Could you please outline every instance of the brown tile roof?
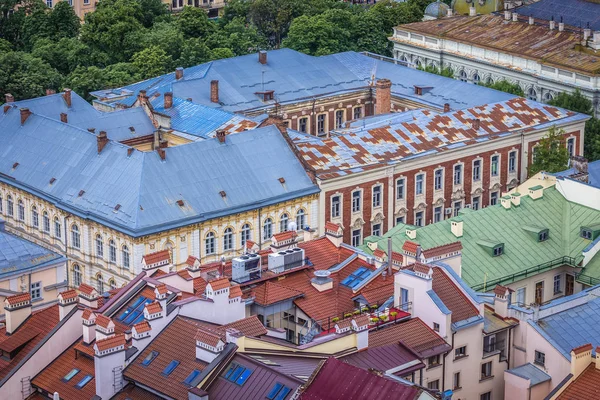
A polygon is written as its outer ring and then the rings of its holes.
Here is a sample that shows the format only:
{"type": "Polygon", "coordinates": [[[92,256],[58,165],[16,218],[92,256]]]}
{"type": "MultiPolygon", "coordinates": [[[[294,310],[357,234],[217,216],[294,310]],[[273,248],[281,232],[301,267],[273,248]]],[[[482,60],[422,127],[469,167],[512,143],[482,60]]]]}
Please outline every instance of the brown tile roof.
{"type": "Polygon", "coordinates": [[[225,340],[220,336],[202,329],[203,328],[199,328],[196,333],[195,338],[195,340],[213,347],[217,347],[220,341],[221,342],[225,342],[225,340]]]}
{"type": "Polygon", "coordinates": [[[286,300],[294,298],[299,296],[303,296],[303,293],[299,291],[278,283],[268,281],[262,284],[261,284],[254,288],[255,303],[264,306],[271,305],[286,300]]]}
{"type": "Polygon", "coordinates": [[[193,279],[193,284],[194,292],[196,295],[204,293],[207,285],[207,281],[200,277],[198,277],[193,279]]]}
{"type": "Polygon", "coordinates": [[[103,351],[114,348],[120,346],[124,346],[126,343],[125,334],[116,334],[114,336],[99,340],[96,341],[95,345],[98,349],[98,351],[103,351]]]}
{"type": "Polygon", "coordinates": [[[221,278],[213,279],[208,282],[211,286],[213,290],[219,290],[224,289],[230,286],[229,280],[226,276],[221,278]]]}
{"type": "Polygon", "coordinates": [[[428,275],[430,273],[431,269],[432,268],[428,265],[423,264],[419,263],[415,263],[410,267],[413,271],[418,272],[422,274],[428,275]]]}
{"type": "Polygon", "coordinates": [[[316,270],[327,269],[349,258],[353,253],[353,251],[344,247],[337,247],[326,237],[322,237],[306,242],[299,243],[298,247],[305,249],[305,254],[310,260],[316,270]]]}
{"type": "Polygon", "coordinates": [[[256,315],[255,315],[225,325],[218,329],[224,332],[227,328],[232,328],[236,329],[241,332],[244,336],[255,337],[266,335],[267,331],[256,315]]]}
{"type": "Polygon", "coordinates": [[[273,235],[274,239],[278,242],[287,241],[287,240],[291,240],[297,237],[297,233],[294,231],[286,231],[284,232],[278,233],[273,235]]]}
{"type": "MultiPolygon", "coordinates": [[[[21,349],[9,360],[0,357],[0,380],[6,377],[9,372],[34,349],[37,344],[46,337],[49,333],[59,322],[59,316],[58,305],[54,305],[38,311],[34,311],[30,317],[24,321],[20,327],[11,335],[6,335],[6,327],[0,327],[0,347],[13,336],[22,334],[19,332],[32,331],[36,331],[40,333],[29,340],[22,349],[21,349]]],[[[8,342],[7,347],[11,347],[10,342],[8,342]]]]}
{"type": "Polygon", "coordinates": [[[496,285],[494,289],[494,291],[495,295],[504,296],[505,296],[510,289],[504,286],[500,285],[496,285]]]}
{"type": "Polygon", "coordinates": [[[148,321],[143,321],[139,323],[134,325],[133,328],[135,328],[135,329],[137,333],[141,333],[146,332],[151,330],[151,327],[148,321]]]}
{"type": "Polygon", "coordinates": [[[345,318],[347,319],[343,319],[335,323],[340,330],[347,328],[351,328],[352,326],[352,318],[345,318]]]}
{"type": "Polygon", "coordinates": [[[74,289],[70,289],[64,291],[59,294],[62,298],[62,299],[67,300],[71,299],[79,297],[78,296],[78,294],[76,290],[74,289]]]}
{"type": "Polygon", "coordinates": [[[355,321],[358,327],[369,325],[370,321],[370,319],[369,315],[365,314],[363,314],[353,318],[355,321]]]}
{"type": "Polygon", "coordinates": [[[95,313],[90,309],[86,308],[83,312],[82,315],[82,319],[88,321],[90,320],[92,316],[95,316],[95,313]]]}
{"type": "Polygon", "coordinates": [[[403,261],[403,256],[401,253],[395,252],[393,250],[392,255],[392,262],[399,263],[400,265],[403,261]]]}
{"type": "Polygon", "coordinates": [[[408,252],[416,254],[419,245],[416,243],[408,240],[406,241],[405,241],[402,247],[402,249],[408,252]]]}
{"type": "Polygon", "coordinates": [[[186,280],[192,280],[193,278],[186,269],[182,269],[182,270],[177,271],[177,274],[182,278],[186,280]]]}
{"type": "Polygon", "coordinates": [[[195,262],[198,261],[199,261],[199,259],[193,256],[188,256],[188,257],[185,263],[190,266],[194,266],[195,262]]]}
{"type": "Polygon", "coordinates": [[[590,342],[589,344],[585,344],[576,348],[572,349],[572,352],[576,355],[580,354],[587,351],[591,351],[593,348],[593,346],[590,342]]]}
{"type": "Polygon", "coordinates": [[[161,302],[156,301],[152,303],[146,305],[146,309],[147,309],[149,314],[154,314],[158,313],[162,311],[162,307],[160,303],[161,302]]]}
{"type": "Polygon", "coordinates": [[[78,289],[79,291],[80,292],[86,295],[91,296],[95,290],[95,288],[85,283],[81,283],[78,289]]]}
{"type": "Polygon", "coordinates": [[[234,285],[230,287],[230,289],[229,298],[231,299],[242,296],[242,291],[239,285],[234,285]]]}
{"type": "Polygon", "coordinates": [[[149,254],[143,256],[143,260],[145,261],[146,265],[149,265],[157,263],[168,260],[170,263],[170,251],[168,250],[163,250],[161,251],[160,251],[149,254]]]}
{"type": "Polygon", "coordinates": [[[143,389],[138,386],[132,384],[128,384],[124,389],[114,396],[111,400],[160,400],[164,398],[143,389]]]}
{"type": "Polygon", "coordinates": [[[41,333],[37,328],[32,327],[27,329],[20,329],[5,340],[0,343],[0,349],[4,352],[12,352],[23,345],[27,343],[33,339],[41,333]]]}
{"type": "MultiPolygon", "coordinates": [[[[161,283],[157,285],[156,285],[155,289],[160,295],[168,293],[168,290],[166,285],[167,284],[161,283]]],[[[185,271],[186,273],[188,272],[186,271],[185,271]]]]}
{"type": "Polygon", "coordinates": [[[96,325],[100,326],[104,328],[108,328],[109,325],[112,321],[112,319],[102,314],[98,314],[96,318],[96,325]]]}
{"type": "Polygon", "coordinates": [[[462,243],[459,241],[451,243],[423,250],[423,254],[425,258],[430,258],[440,256],[454,252],[462,250],[462,243]]]}
{"type": "Polygon", "coordinates": [[[248,240],[247,239],[245,246],[248,249],[252,249],[256,243],[254,241],[248,240]]]}
{"type": "Polygon", "coordinates": [[[31,301],[31,297],[29,292],[24,292],[26,293],[21,293],[6,297],[6,301],[9,305],[13,305],[24,302],[29,301],[31,301]]]}
{"type": "Polygon", "coordinates": [[[589,400],[600,400],[600,369],[596,369],[594,361],[573,381],[566,388],[557,398],[557,400],[578,400],[582,399],[589,400]]]}
{"type": "Polygon", "coordinates": [[[394,280],[393,276],[389,277],[386,277],[386,281],[379,277],[373,281],[368,283],[359,293],[366,300],[369,305],[381,304],[387,300],[393,295],[394,289],[394,280]]]}
{"type": "Polygon", "coordinates": [[[433,280],[432,287],[434,291],[446,306],[452,312],[451,321],[454,322],[460,321],[479,315],[479,311],[472,303],[440,267],[433,267],[433,280]]]}
{"type": "Polygon", "coordinates": [[[178,316],[164,329],[124,371],[124,375],[127,379],[135,381],[152,388],[167,396],[178,399],[187,399],[189,389],[182,383],[194,369],[202,371],[206,368],[207,363],[196,359],[196,344],[193,339],[197,333],[198,324],[178,316]],[[174,360],[179,362],[179,364],[168,377],[162,374],[166,366],[174,360]],[[141,363],[151,351],[156,351],[159,355],[145,368],[141,363]]]}
{"type": "Polygon", "coordinates": [[[375,330],[369,332],[369,348],[378,347],[401,342],[415,352],[421,357],[428,357],[432,355],[439,354],[449,350],[450,346],[432,329],[419,318],[413,318],[408,321],[387,325],[382,328],[375,330]]]}
{"type": "Polygon", "coordinates": [[[328,231],[336,232],[339,230],[340,226],[341,225],[331,222],[326,222],[325,225],[325,230],[328,231]]]}
{"type": "Polygon", "coordinates": [[[378,258],[382,258],[386,256],[387,255],[386,252],[380,249],[377,249],[373,251],[373,255],[378,258]]]}

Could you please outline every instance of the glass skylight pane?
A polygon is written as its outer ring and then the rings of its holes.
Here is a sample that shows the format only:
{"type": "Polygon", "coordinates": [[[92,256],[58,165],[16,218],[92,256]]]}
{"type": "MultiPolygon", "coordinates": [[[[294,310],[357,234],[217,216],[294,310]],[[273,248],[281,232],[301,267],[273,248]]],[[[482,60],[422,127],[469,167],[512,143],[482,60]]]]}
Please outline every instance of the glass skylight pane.
{"type": "Polygon", "coordinates": [[[285,398],[291,390],[291,389],[285,386],[284,386],[279,393],[275,399],[276,400],[281,400],[285,399],[285,398]]]}
{"type": "Polygon", "coordinates": [[[229,378],[229,379],[231,382],[235,382],[245,369],[245,368],[241,366],[237,366],[237,367],[230,377],[229,378]]]}
{"type": "Polygon", "coordinates": [[[243,371],[243,372],[238,378],[235,382],[237,384],[241,386],[243,386],[245,382],[246,382],[248,378],[252,373],[252,371],[248,369],[247,369],[243,371]]]}
{"type": "Polygon", "coordinates": [[[162,374],[167,376],[171,374],[175,368],[179,365],[179,361],[174,360],[172,361],[171,361],[163,371],[162,374]]]}
{"type": "Polygon", "coordinates": [[[277,394],[283,386],[282,384],[278,383],[276,383],[267,396],[267,399],[272,400],[274,399],[277,394]]]}
{"type": "Polygon", "coordinates": [[[224,377],[227,379],[231,376],[232,372],[234,371],[237,366],[237,364],[231,364],[230,368],[229,369],[225,375],[224,377]]]}
{"type": "Polygon", "coordinates": [[[68,374],[64,376],[63,381],[66,382],[67,382],[73,378],[80,370],[75,368],[68,373],[68,374]]]}
{"type": "Polygon", "coordinates": [[[190,375],[185,379],[184,383],[187,385],[191,385],[192,381],[200,374],[200,371],[199,370],[195,370],[190,373],[190,375]]]}
{"type": "Polygon", "coordinates": [[[151,351],[142,362],[141,364],[144,366],[148,366],[156,357],[159,353],[156,351],[151,351]]]}
{"type": "Polygon", "coordinates": [[[79,389],[83,388],[93,377],[92,375],[86,375],[75,387],[79,389]]]}

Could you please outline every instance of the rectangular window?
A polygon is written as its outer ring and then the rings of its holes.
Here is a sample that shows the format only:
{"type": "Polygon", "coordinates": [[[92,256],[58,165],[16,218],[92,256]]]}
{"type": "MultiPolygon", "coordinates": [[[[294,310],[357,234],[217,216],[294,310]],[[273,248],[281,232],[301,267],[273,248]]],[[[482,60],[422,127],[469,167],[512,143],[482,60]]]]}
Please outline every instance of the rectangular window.
{"type": "Polygon", "coordinates": [[[534,363],[541,366],[545,366],[545,353],[541,352],[536,350],[535,352],[534,359],[534,363]]]}
{"type": "Polygon", "coordinates": [[[462,201],[455,201],[453,207],[453,216],[458,216],[460,211],[462,207],[462,201]]]}
{"type": "Polygon", "coordinates": [[[361,208],[361,192],[357,190],[352,193],[352,212],[359,212],[361,208]]]}
{"type": "Polygon", "coordinates": [[[569,156],[574,156],[575,154],[575,139],[573,138],[569,138],[567,141],[567,148],[569,156]]]}
{"type": "Polygon", "coordinates": [[[460,164],[454,166],[454,184],[457,185],[461,184],[462,182],[462,165],[460,164]]]}
{"type": "Polygon", "coordinates": [[[361,244],[361,230],[359,229],[352,231],[352,246],[357,247],[361,244]]]}
{"type": "Polygon", "coordinates": [[[403,311],[408,311],[409,301],[409,293],[408,289],[402,288],[401,289],[401,302],[400,306],[403,311]]]}
{"type": "Polygon", "coordinates": [[[372,233],[372,235],[377,236],[381,236],[381,224],[373,224],[372,233]]]}
{"type": "Polygon", "coordinates": [[[423,226],[424,222],[424,215],[423,211],[420,211],[415,214],[415,225],[418,226],[423,226]]]}
{"type": "Polygon", "coordinates": [[[516,172],[516,151],[513,151],[509,153],[509,158],[508,169],[509,173],[513,173],[516,172]]]}
{"type": "Polygon", "coordinates": [[[298,121],[298,130],[303,133],[306,133],[307,131],[307,126],[308,118],[306,117],[302,118],[301,117],[298,121]]]}
{"type": "Polygon", "coordinates": [[[144,367],[148,366],[158,355],[160,353],[156,351],[151,351],[143,360],[141,363],[144,367]]]}
{"type": "Polygon", "coordinates": [[[498,155],[494,155],[491,159],[491,177],[498,176],[499,164],[499,157],[498,155]]]}
{"type": "Polygon", "coordinates": [[[456,372],[454,375],[453,384],[453,389],[456,390],[461,388],[460,383],[460,372],[456,372]]]}
{"type": "Polygon", "coordinates": [[[485,393],[480,395],[480,400],[491,400],[491,392],[487,392],[485,393]]]}
{"type": "Polygon", "coordinates": [[[517,296],[516,294],[517,304],[519,306],[525,306],[526,296],[526,288],[524,287],[517,289],[517,296]]]}
{"type": "Polygon", "coordinates": [[[68,382],[81,370],[74,368],[67,374],[62,378],[62,382],[68,382]]]}
{"type": "Polygon", "coordinates": [[[340,196],[333,196],[331,200],[331,218],[335,218],[340,216],[340,196]]]}
{"type": "Polygon", "coordinates": [[[46,4],[48,8],[52,8],[52,0],[46,0],[46,4]]]}
{"type": "Polygon", "coordinates": [[[421,195],[423,194],[424,174],[417,174],[415,178],[415,195],[421,195]]]}
{"type": "Polygon", "coordinates": [[[374,188],[373,186],[372,200],[372,204],[373,208],[380,207],[381,205],[381,186],[375,186],[374,188]]]}
{"type": "Polygon", "coordinates": [[[405,220],[405,217],[401,216],[403,217],[397,217],[395,221],[396,225],[400,224],[404,224],[405,220]]]}
{"type": "Polygon", "coordinates": [[[439,390],[439,379],[434,381],[428,382],[427,386],[429,390],[439,390]]]}
{"type": "Polygon", "coordinates": [[[441,169],[437,169],[436,171],[435,169],[434,180],[434,190],[441,190],[443,185],[443,170],[441,169]]]}
{"type": "Polygon", "coordinates": [[[32,301],[41,299],[41,282],[34,282],[36,283],[31,283],[30,293],[32,301]]]}
{"type": "Polygon", "coordinates": [[[276,382],[267,395],[267,399],[272,400],[281,400],[285,399],[288,394],[291,390],[291,389],[281,383],[276,382]]]}
{"type": "Polygon", "coordinates": [[[433,330],[437,332],[441,331],[440,330],[440,326],[439,324],[434,322],[433,325],[433,330]]]}
{"type": "Polygon", "coordinates": [[[362,107],[355,107],[353,111],[353,115],[354,119],[358,119],[362,117],[362,107]]]}
{"type": "Polygon", "coordinates": [[[396,181],[396,199],[401,200],[405,198],[405,179],[403,178],[401,178],[396,181]]]}
{"type": "Polygon", "coordinates": [[[492,376],[492,362],[490,361],[491,362],[487,362],[481,365],[481,379],[483,379],[488,378],[492,376]]]}
{"type": "Polygon", "coordinates": [[[75,386],[77,389],[81,389],[88,383],[92,380],[93,376],[91,375],[86,375],[82,380],[78,382],[75,386]]]}
{"type": "Polygon", "coordinates": [[[455,358],[459,358],[464,357],[467,355],[466,350],[466,346],[461,346],[463,347],[456,348],[455,351],[455,358]]]}
{"type": "Polygon", "coordinates": [[[165,368],[162,372],[162,375],[167,376],[171,374],[179,364],[181,362],[174,360],[172,360],[165,368]]]}
{"type": "Polygon", "coordinates": [[[443,207],[436,207],[434,210],[434,222],[439,222],[443,219],[442,218],[443,207]]]}
{"type": "Polygon", "coordinates": [[[438,355],[433,356],[428,358],[428,366],[429,368],[434,367],[440,365],[440,356],[438,355]]]}
{"type": "Polygon", "coordinates": [[[344,110],[337,110],[335,113],[335,123],[336,129],[341,129],[344,122],[344,110]]]}
{"type": "Polygon", "coordinates": [[[325,132],[325,120],[326,116],[325,114],[321,114],[317,116],[317,132],[319,135],[323,135],[325,132]]]}
{"type": "Polygon", "coordinates": [[[562,293],[562,289],[561,276],[560,274],[554,276],[553,285],[554,293],[555,295],[558,294],[562,293]]]}
{"type": "Polygon", "coordinates": [[[191,385],[195,378],[196,379],[200,374],[202,372],[196,369],[192,371],[184,381],[184,384],[189,385],[187,386],[191,385]]]}
{"type": "Polygon", "coordinates": [[[472,209],[474,210],[478,210],[480,207],[480,197],[478,196],[472,198],[472,209]]]}
{"type": "Polygon", "coordinates": [[[490,193],[490,205],[496,205],[498,201],[498,192],[496,191],[490,193]]]}

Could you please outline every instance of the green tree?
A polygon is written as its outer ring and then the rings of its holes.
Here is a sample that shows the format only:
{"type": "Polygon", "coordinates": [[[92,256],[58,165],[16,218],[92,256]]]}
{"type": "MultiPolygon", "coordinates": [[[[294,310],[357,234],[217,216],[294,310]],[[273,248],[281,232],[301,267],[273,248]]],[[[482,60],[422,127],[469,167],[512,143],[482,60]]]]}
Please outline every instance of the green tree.
{"type": "Polygon", "coordinates": [[[210,60],[215,60],[234,57],[234,55],[231,49],[227,48],[215,48],[211,50],[210,55],[210,60]]]}
{"type": "Polygon", "coordinates": [[[8,40],[2,39],[0,37],[0,54],[3,53],[7,53],[13,50],[12,45],[8,40]]]}
{"type": "Polygon", "coordinates": [[[228,23],[237,18],[241,18],[244,22],[248,20],[248,15],[250,6],[250,2],[245,0],[229,0],[226,4],[223,10],[223,13],[218,22],[220,26],[224,26],[228,23]]]}
{"type": "Polygon", "coordinates": [[[189,6],[185,6],[183,10],[177,17],[177,23],[181,31],[186,38],[197,37],[201,37],[203,38],[214,32],[216,28],[216,24],[208,19],[208,15],[206,11],[202,9],[189,6]]]}
{"type": "Polygon", "coordinates": [[[142,50],[134,54],[131,60],[132,64],[139,72],[142,79],[146,79],[163,74],[169,71],[172,67],[173,60],[161,47],[154,45],[142,50]]]}
{"type": "Polygon", "coordinates": [[[45,89],[59,89],[61,81],[61,75],[52,67],[40,59],[36,58],[29,54],[21,52],[9,52],[0,54],[0,93],[12,93],[16,100],[37,97],[45,94],[45,89]]]}
{"type": "Polygon", "coordinates": [[[286,36],[293,19],[300,16],[303,8],[302,2],[294,0],[254,0],[251,3],[248,15],[253,24],[255,25],[260,33],[272,46],[279,47],[286,36]]]}
{"type": "Polygon", "coordinates": [[[235,18],[209,36],[206,40],[206,45],[211,48],[215,48],[219,47],[226,48],[230,48],[235,55],[242,55],[257,51],[266,46],[266,42],[258,32],[254,26],[247,26],[241,18],[235,18]]]}
{"type": "Polygon", "coordinates": [[[451,68],[447,67],[441,69],[432,65],[428,65],[424,67],[418,67],[419,70],[439,75],[447,77],[452,78],[454,77],[454,73],[451,68]]]}
{"type": "Polygon", "coordinates": [[[176,24],[167,22],[158,22],[153,25],[151,29],[144,34],[143,38],[145,45],[144,47],[155,45],[163,49],[174,60],[180,57],[184,43],[184,37],[180,29],[176,24]]]}
{"type": "Polygon", "coordinates": [[[347,50],[342,44],[350,41],[350,32],[337,26],[322,15],[312,17],[306,16],[298,17],[293,21],[289,31],[288,37],[283,41],[283,46],[312,55],[324,55],[347,50]]]}
{"type": "Polygon", "coordinates": [[[482,84],[484,86],[497,90],[509,93],[514,95],[523,97],[524,93],[520,86],[516,84],[511,83],[505,80],[502,80],[497,82],[489,84],[482,84]]]}
{"type": "Polygon", "coordinates": [[[74,38],[79,35],[81,24],[79,17],[75,13],[73,7],[69,5],[68,1],[59,1],[52,9],[48,17],[49,31],[49,36],[45,37],[55,40],[59,40],[63,38],[74,38]]]}
{"type": "Polygon", "coordinates": [[[378,2],[368,10],[368,14],[372,14],[378,18],[381,22],[383,27],[383,32],[387,35],[391,35],[394,27],[403,24],[420,21],[422,21],[424,8],[422,9],[417,5],[412,2],[398,2],[391,0],[383,0],[378,2]]]}
{"type": "Polygon", "coordinates": [[[65,85],[75,91],[89,101],[93,98],[88,93],[97,90],[122,86],[132,83],[139,78],[134,72],[134,68],[131,64],[125,63],[117,63],[103,69],[93,66],[85,67],[81,66],[77,68],[66,78],[65,85]]]}
{"type": "Polygon", "coordinates": [[[387,56],[391,55],[392,44],[388,39],[384,29],[384,25],[381,19],[373,13],[366,12],[355,16],[354,19],[353,28],[351,36],[356,41],[356,50],[361,51],[366,51],[387,56]]]}
{"type": "Polygon", "coordinates": [[[105,65],[107,61],[105,54],[95,53],[86,45],[82,43],[76,38],[62,38],[57,42],[46,38],[37,40],[32,50],[31,54],[35,57],[39,58],[46,62],[61,73],[66,76],[78,66],[99,65],[105,65]]]}
{"type": "Polygon", "coordinates": [[[584,151],[584,156],[590,161],[600,160],[600,120],[596,118],[593,118],[586,122],[585,130],[584,151]]]}
{"type": "Polygon", "coordinates": [[[168,15],[168,10],[167,5],[160,0],[138,0],[140,4],[142,10],[142,14],[139,20],[145,27],[151,27],[157,20],[162,19],[168,15]]]}
{"type": "Polygon", "coordinates": [[[201,38],[190,38],[185,41],[181,55],[180,59],[178,61],[178,65],[184,67],[188,67],[200,64],[208,61],[211,59],[210,54],[210,49],[204,42],[201,38]]]}
{"type": "Polygon", "coordinates": [[[535,147],[534,152],[533,162],[529,169],[529,176],[532,176],[541,171],[552,173],[559,172],[565,170],[568,164],[569,158],[569,154],[564,142],[564,129],[557,130],[556,126],[552,126],[547,135],[540,140],[538,145],[535,147]]]}

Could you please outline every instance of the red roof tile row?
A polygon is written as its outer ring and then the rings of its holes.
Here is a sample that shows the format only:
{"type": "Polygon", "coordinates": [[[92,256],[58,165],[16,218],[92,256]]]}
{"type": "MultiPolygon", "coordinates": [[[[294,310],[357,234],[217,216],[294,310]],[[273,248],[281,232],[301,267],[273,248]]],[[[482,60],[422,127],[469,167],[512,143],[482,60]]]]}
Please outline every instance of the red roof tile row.
{"type": "Polygon", "coordinates": [[[146,265],[149,265],[165,261],[169,261],[170,263],[170,251],[168,250],[164,250],[148,254],[143,256],[143,260],[145,261],[146,265]]]}
{"type": "Polygon", "coordinates": [[[26,293],[21,293],[6,297],[5,301],[10,305],[13,305],[25,302],[29,302],[31,301],[31,297],[29,292],[24,292],[26,293]]]}
{"type": "Polygon", "coordinates": [[[296,290],[278,283],[274,283],[270,281],[264,283],[259,285],[253,289],[253,291],[255,298],[255,303],[264,306],[271,305],[286,300],[292,299],[304,295],[301,291],[296,290]]]}
{"type": "Polygon", "coordinates": [[[99,351],[103,351],[107,350],[121,346],[125,346],[126,340],[124,334],[116,334],[114,336],[99,340],[96,341],[95,345],[99,351]]]}

